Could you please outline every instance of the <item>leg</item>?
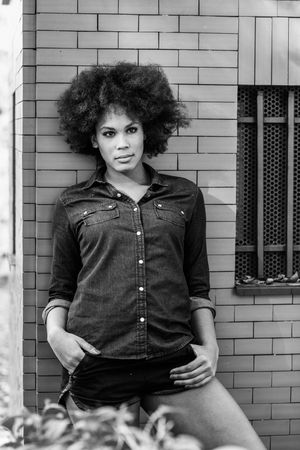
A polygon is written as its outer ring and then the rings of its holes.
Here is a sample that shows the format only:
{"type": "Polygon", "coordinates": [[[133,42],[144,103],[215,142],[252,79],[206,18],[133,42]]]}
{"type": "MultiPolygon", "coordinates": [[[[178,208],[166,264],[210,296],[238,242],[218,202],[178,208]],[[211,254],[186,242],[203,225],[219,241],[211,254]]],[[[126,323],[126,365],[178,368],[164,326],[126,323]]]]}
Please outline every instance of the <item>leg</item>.
{"type": "Polygon", "coordinates": [[[160,405],[163,404],[176,408],[178,412],[170,415],[175,425],[174,432],[177,434],[187,434],[195,436],[201,442],[205,445],[205,449],[209,450],[222,445],[232,445],[241,446],[248,450],[266,450],[246,417],[237,404],[227,391],[215,377],[212,381],[202,387],[193,389],[188,389],[180,393],[168,395],[149,395],[144,398],[141,406],[150,414],[160,405]]]}
{"type": "Polygon", "coordinates": [[[73,414],[77,411],[82,411],[75,403],[72,398],[70,394],[69,393],[66,397],[66,408],[70,419],[72,423],[75,423],[76,421],[76,414],[73,414]]]}
{"type": "MultiPolygon", "coordinates": [[[[75,403],[70,394],[69,393],[66,399],[66,406],[70,419],[73,424],[76,420],[76,411],[82,411],[75,403]]],[[[128,411],[133,415],[133,422],[131,422],[131,425],[139,427],[140,411],[140,402],[138,401],[127,407],[128,411]]]]}

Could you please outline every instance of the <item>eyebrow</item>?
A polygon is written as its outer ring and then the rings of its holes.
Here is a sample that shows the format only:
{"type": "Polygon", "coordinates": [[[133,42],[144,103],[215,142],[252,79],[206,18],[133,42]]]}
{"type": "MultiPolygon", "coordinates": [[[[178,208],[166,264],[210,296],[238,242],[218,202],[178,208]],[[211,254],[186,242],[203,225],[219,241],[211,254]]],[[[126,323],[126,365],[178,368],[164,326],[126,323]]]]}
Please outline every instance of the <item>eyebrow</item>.
{"type": "MultiPolygon", "coordinates": [[[[103,125],[100,129],[101,130],[106,129],[111,130],[115,130],[115,128],[113,127],[111,127],[103,125]]],[[[138,122],[136,121],[132,122],[129,123],[129,124],[124,127],[127,128],[135,124],[138,124],[138,122]]]]}

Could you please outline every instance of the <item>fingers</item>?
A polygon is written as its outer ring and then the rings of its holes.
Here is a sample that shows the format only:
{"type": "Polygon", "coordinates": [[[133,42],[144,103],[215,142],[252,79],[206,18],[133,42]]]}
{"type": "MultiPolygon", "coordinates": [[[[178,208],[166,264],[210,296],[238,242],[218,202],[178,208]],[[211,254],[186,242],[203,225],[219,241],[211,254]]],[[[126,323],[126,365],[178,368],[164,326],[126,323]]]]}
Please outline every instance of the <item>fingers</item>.
{"type": "Polygon", "coordinates": [[[173,381],[175,386],[186,386],[198,384],[198,383],[203,381],[204,379],[209,377],[213,377],[214,375],[210,368],[206,368],[203,372],[203,370],[196,370],[192,372],[179,375],[175,378],[174,377],[174,376],[170,377],[173,381]]]}
{"type": "Polygon", "coordinates": [[[209,376],[195,383],[191,384],[185,384],[185,388],[188,389],[196,388],[199,387],[203,386],[209,382],[213,379],[213,376],[209,376]]]}
{"type": "Polygon", "coordinates": [[[102,352],[98,350],[82,338],[77,336],[76,335],[76,340],[77,342],[83,350],[89,353],[95,354],[99,354],[102,352]]]}
{"type": "Polygon", "coordinates": [[[170,371],[170,375],[176,375],[176,376],[187,372],[191,372],[196,369],[203,365],[207,362],[207,360],[204,356],[200,355],[201,356],[198,356],[192,361],[186,365],[178,367],[175,368],[170,371]]]}
{"type": "Polygon", "coordinates": [[[187,372],[174,375],[170,375],[171,380],[175,381],[173,382],[179,381],[183,381],[191,379],[194,379],[203,374],[205,374],[210,375],[208,376],[214,375],[212,370],[210,366],[208,365],[203,365],[190,372],[187,372]]]}
{"type": "Polygon", "coordinates": [[[192,388],[199,387],[209,382],[214,376],[215,372],[210,361],[206,356],[202,355],[198,355],[193,361],[186,365],[175,368],[170,371],[170,379],[173,380],[175,386],[182,386],[186,388],[192,388]]]}
{"type": "Polygon", "coordinates": [[[186,384],[188,380],[191,380],[191,382],[196,382],[200,379],[198,378],[201,377],[214,376],[214,373],[210,365],[201,365],[201,366],[194,370],[190,372],[180,373],[181,374],[170,375],[171,380],[173,380],[175,385],[176,384],[186,384]]]}
{"type": "Polygon", "coordinates": [[[73,356],[74,357],[65,358],[63,366],[66,368],[69,374],[73,373],[76,368],[80,363],[84,357],[86,353],[82,352],[81,356],[76,355],[75,357],[73,356]]]}
{"type": "Polygon", "coordinates": [[[82,338],[78,336],[75,336],[75,340],[78,345],[78,350],[76,354],[68,361],[68,367],[66,367],[70,375],[71,374],[72,374],[76,368],[80,363],[83,359],[86,353],[88,353],[98,355],[102,353],[82,338]],[[80,352],[78,355],[78,351],[80,352]]]}
{"type": "Polygon", "coordinates": [[[82,338],[78,336],[67,332],[65,330],[63,336],[59,336],[51,345],[52,349],[60,362],[66,369],[70,373],[72,373],[84,357],[86,352],[87,353],[98,355],[102,353],[82,338]]]}

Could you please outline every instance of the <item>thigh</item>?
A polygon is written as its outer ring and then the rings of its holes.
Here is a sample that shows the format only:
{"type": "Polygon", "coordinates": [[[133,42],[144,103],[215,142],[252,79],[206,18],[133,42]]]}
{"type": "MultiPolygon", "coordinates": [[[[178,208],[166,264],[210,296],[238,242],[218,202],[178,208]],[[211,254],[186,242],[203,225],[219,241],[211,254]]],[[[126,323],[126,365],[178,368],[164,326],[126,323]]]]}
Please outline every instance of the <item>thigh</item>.
{"type": "Polygon", "coordinates": [[[170,414],[175,426],[173,431],[177,434],[188,434],[196,437],[205,445],[205,449],[209,450],[222,445],[238,445],[243,447],[248,450],[266,450],[246,417],[240,408],[228,392],[216,378],[215,378],[201,388],[189,389],[179,393],[170,395],[148,395],[142,399],[142,407],[150,414],[161,404],[168,405],[175,409],[174,413],[170,414]]]}
{"type": "Polygon", "coordinates": [[[65,398],[65,402],[66,408],[70,419],[74,424],[76,421],[76,412],[82,412],[82,410],[77,406],[69,393],[68,393],[65,398]]]}
{"type": "MultiPolygon", "coordinates": [[[[83,412],[83,410],[78,407],[75,403],[70,394],[68,394],[66,400],[66,408],[71,421],[74,423],[76,422],[76,412],[83,412]]],[[[126,406],[127,410],[132,414],[133,420],[130,424],[131,425],[135,426],[139,426],[140,418],[140,402],[138,401],[134,403],[126,406]]],[[[92,410],[87,410],[90,411],[92,410]]]]}

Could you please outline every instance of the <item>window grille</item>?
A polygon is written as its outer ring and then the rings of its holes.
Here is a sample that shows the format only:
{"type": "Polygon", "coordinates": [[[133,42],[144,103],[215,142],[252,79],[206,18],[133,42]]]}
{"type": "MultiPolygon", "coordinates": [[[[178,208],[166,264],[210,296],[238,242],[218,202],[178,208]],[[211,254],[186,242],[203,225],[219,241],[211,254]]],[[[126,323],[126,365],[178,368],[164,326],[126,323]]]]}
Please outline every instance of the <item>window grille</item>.
{"type": "Polygon", "coordinates": [[[285,274],[287,278],[300,269],[300,176],[300,89],[284,87],[246,87],[239,87],[238,100],[238,143],[237,166],[237,223],[236,246],[236,277],[242,278],[248,275],[261,279],[275,278],[280,274],[285,274]]]}

